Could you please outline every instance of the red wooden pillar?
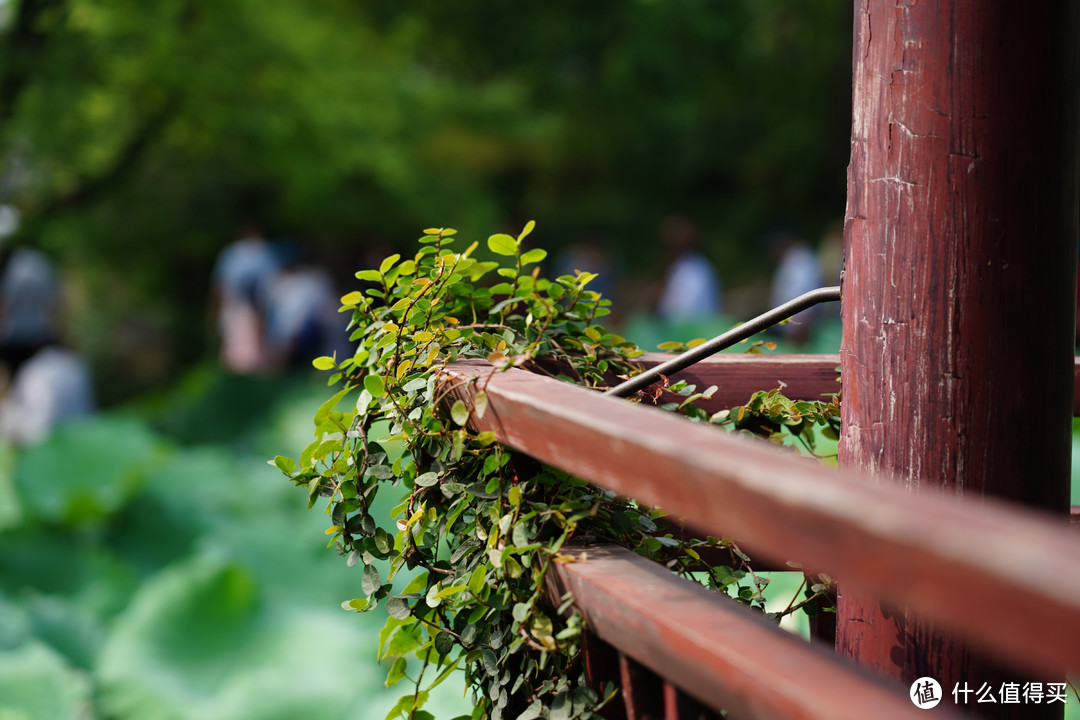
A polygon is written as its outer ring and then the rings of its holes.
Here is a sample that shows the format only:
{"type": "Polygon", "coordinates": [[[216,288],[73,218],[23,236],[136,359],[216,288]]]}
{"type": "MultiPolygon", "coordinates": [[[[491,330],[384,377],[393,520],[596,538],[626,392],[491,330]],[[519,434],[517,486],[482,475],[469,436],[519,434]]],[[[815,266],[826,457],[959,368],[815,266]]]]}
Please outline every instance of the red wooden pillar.
{"type": "MultiPolygon", "coordinates": [[[[957,492],[972,497],[996,495],[1065,515],[1068,506],[1074,317],[1077,268],[1077,15],[1072,2],[1018,2],[1014,0],[856,0],[852,147],[846,227],[842,358],[844,434],[840,462],[881,477],[896,476],[913,490],[957,492]]],[[[837,650],[905,684],[927,674],[940,680],[949,704],[953,686],[1022,678],[1017,670],[1000,672],[958,640],[870,598],[851,596],[840,589],[837,650]]],[[[1038,717],[1048,706],[999,704],[968,707],[995,716],[1038,717]]]]}

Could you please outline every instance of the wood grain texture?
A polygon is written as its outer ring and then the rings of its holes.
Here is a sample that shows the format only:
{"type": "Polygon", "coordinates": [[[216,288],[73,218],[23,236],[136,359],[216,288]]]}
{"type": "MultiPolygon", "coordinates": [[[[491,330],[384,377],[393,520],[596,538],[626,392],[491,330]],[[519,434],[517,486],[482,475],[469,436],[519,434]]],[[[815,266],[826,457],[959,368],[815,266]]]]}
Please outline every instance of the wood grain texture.
{"type": "Polygon", "coordinates": [[[907,697],[903,689],[893,688],[833,654],[832,649],[809,644],[746,608],[675,575],[637,554],[614,545],[569,549],[570,562],[557,563],[552,581],[556,592],[572,591],[590,630],[636,661],[623,661],[623,671],[634,690],[627,698],[630,718],[657,719],[662,706],[665,720],[688,720],[718,717],[702,706],[728,711],[730,716],[744,720],[783,718],[793,720],[896,719],[926,717],[907,697]],[[663,684],[662,692],[643,697],[636,693],[651,674],[633,670],[637,662],[673,682],[663,684]]]}
{"type": "MultiPolygon", "coordinates": [[[[840,391],[839,374],[840,354],[721,354],[704,360],[673,376],[671,381],[683,379],[703,389],[715,384],[719,388],[711,401],[699,403],[704,409],[712,412],[744,403],[755,391],[771,389],[783,385],[785,396],[795,400],[817,400],[840,391]]],[[[1072,411],[1073,417],[1080,417],[1080,357],[1073,357],[1072,411]]],[[[657,366],[672,356],[660,353],[647,353],[636,360],[645,368],[657,366]]],[[[1029,353],[1026,360],[1033,366],[1042,362],[1037,353],[1029,353]]]]}
{"type": "MultiPolygon", "coordinates": [[[[1068,504],[1071,418],[1076,407],[1073,335],[1077,268],[1077,6],[1073,3],[1022,4],[1007,0],[945,0],[935,3],[859,0],[855,12],[852,145],[846,218],[842,364],[844,382],[842,464],[875,477],[899,478],[911,489],[933,488],[966,496],[974,504],[991,495],[1064,515],[1068,504]]],[[[873,597],[860,597],[841,588],[837,647],[898,680],[931,674],[949,685],[975,677],[992,682],[996,671],[949,634],[873,597]]]]}
{"type": "Polygon", "coordinates": [[[624,495],[668,510],[701,532],[736,538],[777,564],[793,560],[932,617],[990,647],[1017,666],[1057,674],[1064,667],[1080,667],[1080,542],[1064,518],[1019,510],[988,499],[976,504],[930,491],[914,495],[902,485],[885,481],[874,483],[857,474],[835,471],[768,444],[692,422],[655,408],[645,407],[519,370],[495,373],[486,362],[453,363],[444,373],[447,388],[471,407],[471,395],[483,386],[489,401],[484,419],[473,419],[476,430],[493,430],[501,443],[624,495]],[[1053,582],[1031,583],[1030,578],[1054,578],[1053,582]]]}
{"type": "MultiPolygon", "coordinates": [[[[718,389],[711,399],[698,401],[698,406],[710,413],[746,403],[755,392],[783,386],[784,395],[794,400],[818,400],[839,392],[839,354],[769,354],[721,353],[703,360],[671,377],[670,381],[683,380],[696,385],[699,392],[715,384],[718,389]]],[[[673,356],[660,353],[647,353],[635,361],[647,368],[659,365],[673,356]]]]}

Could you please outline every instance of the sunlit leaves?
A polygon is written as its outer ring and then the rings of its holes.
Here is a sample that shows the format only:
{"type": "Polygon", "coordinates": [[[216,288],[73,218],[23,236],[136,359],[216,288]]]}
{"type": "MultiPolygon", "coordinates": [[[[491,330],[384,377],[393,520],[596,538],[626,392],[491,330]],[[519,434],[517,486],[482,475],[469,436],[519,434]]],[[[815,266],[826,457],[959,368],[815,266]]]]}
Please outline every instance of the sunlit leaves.
{"type": "Polygon", "coordinates": [[[407,664],[404,657],[399,656],[394,662],[389,672],[385,681],[385,686],[390,687],[394,685],[406,676],[405,675],[407,664]]]}
{"type": "MultiPolygon", "coordinates": [[[[836,443],[839,438],[840,422],[839,400],[837,396],[821,401],[793,401],[783,395],[781,388],[755,393],[746,404],[718,412],[707,419],[711,422],[729,427],[735,430],[762,436],[777,444],[795,444],[809,454],[824,459],[835,458],[836,443]]],[[[692,401],[694,388],[690,385],[689,389],[677,388],[680,392],[688,396],[686,403],[692,401]]],[[[704,413],[694,413],[697,420],[704,413]]]]}
{"type": "Polygon", "coordinates": [[[488,246],[491,251],[497,254],[507,256],[511,256],[516,254],[518,249],[518,241],[511,236],[504,234],[496,234],[488,237],[488,246]]]}
{"type": "Polygon", "coordinates": [[[452,419],[459,425],[464,425],[468,422],[469,414],[470,414],[468,408],[462,400],[458,400],[453,403],[450,411],[452,419]]]}
{"type": "Polygon", "coordinates": [[[367,375],[363,382],[365,390],[374,398],[380,398],[384,396],[386,391],[383,379],[378,375],[367,375]]]}
{"type": "Polygon", "coordinates": [[[473,400],[474,402],[474,411],[478,419],[482,419],[487,412],[488,402],[488,397],[486,391],[478,391],[474,396],[473,400]]]}
{"type": "MultiPolygon", "coordinates": [[[[308,492],[309,505],[325,499],[331,524],[326,534],[350,566],[361,567],[359,585],[365,596],[342,604],[354,612],[383,608],[388,620],[380,639],[380,656],[393,658],[386,684],[401,683],[412,660],[443,668],[434,685],[460,664],[487,714],[495,718],[513,695],[572,718],[586,715],[596,703],[569,701],[584,686],[582,676],[567,676],[549,654],[572,658],[579,649],[580,619],[569,611],[554,613],[540,601],[548,567],[564,543],[580,529],[599,522],[600,532],[629,546],[652,548],[642,538],[644,525],[622,516],[644,517],[613,497],[599,496],[585,483],[515,455],[498,444],[495,431],[481,428],[495,413],[484,386],[458,389],[440,384],[445,363],[463,359],[486,359],[492,373],[532,367],[542,358],[567,378],[588,386],[604,386],[608,374],[633,372],[626,359],[638,349],[594,322],[606,312],[607,301],[586,287],[594,276],[582,272],[548,281],[531,267],[547,259],[545,250],[520,247],[535,226],[530,222],[517,237],[495,233],[486,245],[501,261],[478,261],[469,256],[478,244],[459,254],[450,249],[453,229],[428,227],[412,257],[394,254],[356,277],[377,286],[342,296],[343,311],[351,312],[355,354],[340,362],[331,357],[317,359],[316,366],[336,370],[342,387],[315,414],[315,438],[296,462],[279,455],[273,465],[308,492]],[[380,517],[372,501],[383,492],[396,493],[391,517],[380,517]],[[350,391],[358,395],[353,411],[336,408],[350,391]],[[400,584],[406,570],[420,570],[402,591],[400,584]]],[[[423,691],[400,702],[390,717],[426,717],[423,691]]]]}
{"type": "Polygon", "coordinates": [[[527,251],[521,255],[521,261],[522,265],[537,263],[543,261],[547,256],[546,250],[538,248],[527,251]]]}

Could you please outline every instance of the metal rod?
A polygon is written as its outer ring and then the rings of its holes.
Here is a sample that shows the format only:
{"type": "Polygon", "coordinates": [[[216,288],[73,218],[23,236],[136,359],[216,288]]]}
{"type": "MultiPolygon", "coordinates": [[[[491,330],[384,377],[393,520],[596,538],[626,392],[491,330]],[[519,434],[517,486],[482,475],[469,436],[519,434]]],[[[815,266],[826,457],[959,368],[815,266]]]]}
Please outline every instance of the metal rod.
{"type": "Polygon", "coordinates": [[[626,397],[638,390],[643,389],[663,376],[668,376],[686,368],[703,359],[717,353],[802,311],[820,303],[840,300],[841,293],[839,285],[815,289],[758,316],[724,333],[630,379],[603,393],[615,397],[626,397]]]}

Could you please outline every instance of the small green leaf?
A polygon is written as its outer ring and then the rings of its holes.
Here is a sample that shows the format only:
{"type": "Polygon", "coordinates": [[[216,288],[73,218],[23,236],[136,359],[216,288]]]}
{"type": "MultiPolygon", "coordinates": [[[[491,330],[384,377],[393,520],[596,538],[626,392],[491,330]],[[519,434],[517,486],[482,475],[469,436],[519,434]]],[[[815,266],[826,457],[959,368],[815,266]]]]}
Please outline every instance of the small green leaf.
{"type": "Polygon", "coordinates": [[[404,620],[411,616],[410,609],[408,603],[405,599],[398,597],[392,597],[387,600],[385,607],[387,614],[391,617],[400,620],[404,620]]]}
{"type": "Polygon", "coordinates": [[[355,273],[356,278],[361,280],[378,282],[382,280],[383,274],[376,270],[363,270],[355,273]]]}
{"type": "Polygon", "coordinates": [[[541,717],[543,710],[543,702],[538,698],[521,713],[516,720],[535,720],[541,717]]]}
{"type": "Polygon", "coordinates": [[[485,583],[487,568],[482,565],[474,570],[468,582],[468,590],[474,595],[479,595],[485,583]]]}
{"type": "Polygon", "coordinates": [[[482,419],[487,411],[488,403],[488,397],[485,391],[481,390],[475,394],[473,399],[474,403],[474,408],[477,418],[482,419]]]}
{"type": "Polygon", "coordinates": [[[452,634],[444,630],[439,632],[435,638],[434,643],[435,648],[439,654],[445,656],[449,654],[455,643],[455,639],[452,634]]]}
{"type": "Polygon", "coordinates": [[[385,396],[385,384],[383,379],[380,375],[374,374],[369,374],[364,379],[364,387],[373,398],[379,398],[385,396]]]}
{"type": "Polygon", "coordinates": [[[296,472],[297,468],[295,461],[288,457],[279,455],[274,457],[273,464],[283,473],[290,476],[296,472]]]}
{"type": "Polygon", "coordinates": [[[487,647],[482,650],[482,659],[484,668],[488,675],[493,677],[498,674],[498,665],[497,658],[493,651],[487,647]]]}
{"type": "Polygon", "coordinates": [[[392,549],[392,539],[384,529],[378,528],[374,535],[374,541],[377,551],[385,555],[390,553],[392,549]]]}
{"type": "Polygon", "coordinates": [[[370,564],[365,566],[363,573],[361,584],[362,590],[369,596],[374,594],[381,586],[381,579],[377,568],[370,564]]]}
{"type": "Polygon", "coordinates": [[[441,588],[432,595],[428,594],[435,598],[442,598],[459,593],[467,589],[467,585],[455,585],[453,586],[441,588]]]}
{"type": "Polygon", "coordinates": [[[454,422],[461,426],[465,425],[469,417],[469,411],[463,400],[456,400],[451,407],[451,416],[454,422]]]}
{"type": "Polygon", "coordinates": [[[357,304],[363,300],[363,294],[359,291],[353,291],[341,297],[340,301],[343,306],[349,306],[357,304]]]}
{"type": "Polygon", "coordinates": [[[401,258],[400,254],[394,254],[389,257],[383,260],[380,266],[379,270],[380,274],[384,274],[393,267],[393,265],[401,258]]]}
{"type": "Polygon", "coordinates": [[[385,649],[384,656],[390,656],[403,655],[420,646],[420,642],[416,635],[406,627],[401,627],[392,635],[385,649]]]}
{"type": "Polygon", "coordinates": [[[342,608],[346,610],[358,611],[363,611],[367,606],[369,602],[367,598],[356,598],[342,603],[342,608]]]}
{"type": "Polygon", "coordinates": [[[521,261],[522,265],[541,262],[547,257],[547,251],[539,248],[535,248],[524,253],[521,257],[521,261]]]}
{"type": "Polygon", "coordinates": [[[534,229],[536,224],[534,220],[529,220],[524,227],[521,233],[519,234],[518,239],[519,242],[529,235],[534,229]]]}
{"type": "Polygon", "coordinates": [[[385,683],[385,687],[391,687],[405,677],[407,663],[404,657],[398,657],[393,664],[387,676],[385,683]]]}
{"type": "Polygon", "coordinates": [[[430,487],[436,485],[439,480],[439,474],[436,472],[426,472],[416,477],[413,484],[418,487],[430,487]]]}
{"type": "Polygon", "coordinates": [[[336,367],[336,362],[333,357],[325,356],[321,356],[315,358],[312,362],[312,364],[315,369],[324,371],[332,369],[336,367]]]}
{"type": "Polygon", "coordinates": [[[491,251],[497,254],[507,256],[512,256],[516,254],[518,249],[518,241],[510,235],[500,233],[493,235],[488,238],[488,246],[491,251]]]}

